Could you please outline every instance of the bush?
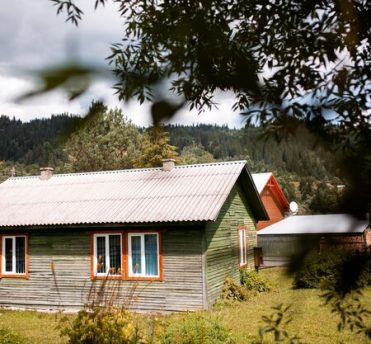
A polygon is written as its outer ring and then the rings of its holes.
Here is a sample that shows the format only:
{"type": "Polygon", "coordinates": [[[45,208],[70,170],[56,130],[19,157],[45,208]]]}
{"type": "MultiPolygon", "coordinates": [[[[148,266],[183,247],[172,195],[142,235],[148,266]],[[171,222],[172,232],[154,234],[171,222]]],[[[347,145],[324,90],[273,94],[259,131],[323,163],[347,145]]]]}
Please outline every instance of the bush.
{"type": "Polygon", "coordinates": [[[24,342],[23,338],[9,329],[4,328],[0,328],[0,343],[3,344],[20,344],[24,343],[24,342]]]}
{"type": "Polygon", "coordinates": [[[239,301],[244,301],[248,299],[248,291],[245,287],[241,285],[236,283],[232,278],[228,277],[225,281],[222,293],[222,299],[226,300],[239,301]]]}
{"type": "Polygon", "coordinates": [[[145,342],[139,333],[138,328],[134,323],[132,315],[127,311],[113,307],[108,307],[106,308],[100,308],[86,309],[79,311],[75,319],[70,323],[68,322],[68,318],[62,319],[61,335],[67,335],[69,344],[135,344],[145,342]]]}
{"type": "Polygon", "coordinates": [[[240,277],[241,285],[245,287],[247,289],[251,291],[262,292],[268,291],[272,288],[271,287],[268,282],[264,280],[258,272],[251,270],[244,269],[240,269],[240,277]]]}
{"type": "Polygon", "coordinates": [[[164,335],[162,343],[165,344],[229,344],[235,343],[228,330],[216,319],[207,318],[199,313],[189,313],[177,321],[171,322],[168,326],[164,335]]]}
{"type": "MultiPolygon", "coordinates": [[[[353,283],[352,288],[360,288],[371,284],[371,263],[369,257],[363,255],[340,251],[331,250],[319,253],[315,252],[310,253],[304,260],[299,270],[295,274],[293,284],[293,288],[320,288],[326,284],[338,285],[345,283],[353,283]]],[[[339,285],[341,287],[348,287],[339,285]]]]}

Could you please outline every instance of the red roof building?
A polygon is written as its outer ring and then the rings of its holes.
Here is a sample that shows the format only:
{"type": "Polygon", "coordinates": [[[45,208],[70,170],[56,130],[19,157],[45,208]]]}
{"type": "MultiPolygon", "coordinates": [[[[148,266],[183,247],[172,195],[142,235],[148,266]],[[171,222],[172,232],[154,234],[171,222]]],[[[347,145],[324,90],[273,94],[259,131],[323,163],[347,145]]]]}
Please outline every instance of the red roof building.
{"type": "Polygon", "coordinates": [[[269,172],[270,173],[260,173],[252,174],[252,176],[258,192],[269,216],[270,220],[266,221],[259,221],[257,225],[257,231],[264,228],[283,219],[285,215],[285,213],[289,211],[289,203],[281,188],[273,174],[269,172]]]}

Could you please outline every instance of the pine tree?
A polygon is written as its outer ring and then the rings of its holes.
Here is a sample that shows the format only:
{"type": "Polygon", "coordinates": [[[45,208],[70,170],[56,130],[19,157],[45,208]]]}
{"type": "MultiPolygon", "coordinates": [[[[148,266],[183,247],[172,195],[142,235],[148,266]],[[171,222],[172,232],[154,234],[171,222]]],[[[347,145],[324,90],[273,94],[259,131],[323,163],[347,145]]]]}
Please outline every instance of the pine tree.
{"type": "Polygon", "coordinates": [[[175,159],[179,162],[178,154],[176,150],[176,147],[170,144],[170,140],[168,132],[165,131],[163,125],[156,125],[158,126],[149,127],[145,132],[142,138],[141,153],[139,157],[133,163],[134,167],[140,168],[145,167],[158,167],[162,165],[162,160],[164,159],[171,158],[175,159]]]}

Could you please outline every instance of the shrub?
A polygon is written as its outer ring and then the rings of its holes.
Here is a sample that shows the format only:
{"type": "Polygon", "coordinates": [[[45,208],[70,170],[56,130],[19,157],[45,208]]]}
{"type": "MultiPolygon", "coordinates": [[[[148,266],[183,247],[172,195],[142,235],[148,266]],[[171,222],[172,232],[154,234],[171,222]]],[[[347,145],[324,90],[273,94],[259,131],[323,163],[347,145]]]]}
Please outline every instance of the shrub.
{"type": "Polygon", "coordinates": [[[109,307],[105,308],[98,308],[86,309],[79,311],[75,319],[70,324],[67,317],[63,321],[62,319],[61,335],[67,335],[69,344],[132,344],[143,343],[144,341],[139,333],[138,328],[134,323],[132,315],[127,311],[113,307],[109,307]]]}
{"type": "Polygon", "coordinates": [[[229,344],[235,343],[228,330],[216,319],[207,318],[203,315],[199,313],[188,313],[179,320],[170,323],[167,328],[162,343],[165,344],[229,344]]]}
{"type": "Polygon", "coordinates": [[[4,328],[0,328],[0,343],[3,344],[20,344],[24,343],[24,341],[22,337],[12,331],[12,330],[4,328]]]}
{"type": "MultiPolygon", "coordinates": [[[[293,288],[321,288],[324,284],[328,285],[329,283],[333,285],[347,283],[353,283],[352,288],[360,288],[371,284],[371,263],[367,256],[341,251],[332,250],[319,253],[315,252],[310,253],[304,260],[299,270],[295,274],[293,284],[293,288]]],[[[348,287],[346,286],[340,286],[341,287],[348,287]]]]}
{"type": "Polygon", "coordinates": [[[272,288],[271,287],[268,282],[263,279],[259,273],[253,270],[241,269],[240,270],[240,277],[241,285],[245,287],[247,289],[251,291],[262,292],[268,291],[272,288]]]}
{"type": "Polygon", "coordinates": [[[222,293],[222,299],[226,300],[239,301],[244,301],[248,299],[248,290],[243,286],[235,282],[232,278],[228,277],[225,281],[222,293]]]}

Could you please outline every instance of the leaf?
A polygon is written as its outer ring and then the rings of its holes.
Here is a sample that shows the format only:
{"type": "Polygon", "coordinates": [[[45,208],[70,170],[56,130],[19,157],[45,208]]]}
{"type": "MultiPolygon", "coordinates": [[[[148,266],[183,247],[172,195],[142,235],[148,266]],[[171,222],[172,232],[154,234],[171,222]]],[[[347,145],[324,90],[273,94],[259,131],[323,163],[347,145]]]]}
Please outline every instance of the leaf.
{"type": "Polygon", "coordinates": [[[155,126],[159,124],[165,120],[168,120],[174,117],[177,111],[178,111],[183,107],[184,103],[184,102],[177,104],[173,104],[167,101],[162,100],[164,101],[158,101],[153,103],[151,109],[151,114],[153,123],[155,126]]]}
{"type": "Polygon", "coordinates": [[[18,97],[16,101],[22,101],[32,97],[38,96],[60,88],[65,89],[69,96],[69,99],[72,100],[86,92],[91,83],[91,79],[96,72],[94,69],[79,64],[72,63],[44,69],[37,74],[43,85],[37,89],[26,93],[18,97]]]}

